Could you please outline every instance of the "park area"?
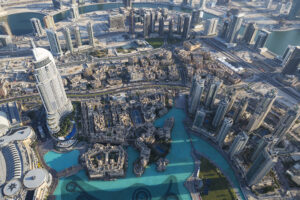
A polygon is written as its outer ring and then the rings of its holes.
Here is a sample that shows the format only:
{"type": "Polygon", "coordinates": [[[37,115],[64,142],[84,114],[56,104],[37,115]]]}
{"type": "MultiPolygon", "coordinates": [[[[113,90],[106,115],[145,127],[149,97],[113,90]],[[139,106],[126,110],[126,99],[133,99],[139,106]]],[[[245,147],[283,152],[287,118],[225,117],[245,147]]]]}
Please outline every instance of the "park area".
{"type": "Polygon", "coordinates": [[[218,168],[208,160],[207,159],[202,157],[201,162],[200,168],[200,172],[199,176],[203,181],[203,186],[201,189],[201,196],[202,200],[230,200],[237,199],[237,197],[232,187],[226,178],[218,168]]]}
{"type": "Polygon", "coordinates": [[[164,39],[162,38],[150,38],[145,40],[154,48],[158,48],[161,47],[164,43],[164,39]]]}

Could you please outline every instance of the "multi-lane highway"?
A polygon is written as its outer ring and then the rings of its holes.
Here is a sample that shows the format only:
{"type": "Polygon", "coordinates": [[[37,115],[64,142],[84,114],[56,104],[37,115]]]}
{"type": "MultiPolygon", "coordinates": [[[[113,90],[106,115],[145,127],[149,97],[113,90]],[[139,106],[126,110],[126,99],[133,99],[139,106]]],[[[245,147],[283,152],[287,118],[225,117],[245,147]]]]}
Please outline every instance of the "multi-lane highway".
{"type": "MultiPolygon", "coordinates": [[[[91,92],[67,92],[67,96],[72,100],[81,100],[109,94],[112,94],[134,90],[153,89],[157,88],[174,89],[186,90],[190,89],[186,86],[185,86],[180,83],[174,83],[170,82],[166,83],[146,82],[139,82],[135,83],[132,83],[118,87],[111,88],[106,88],[99,90],[98,90],[91,92]]],[[[0,99],[0,103],[3,103],[12,101],[16,101],[35,98],[39,98],[39,97],[38,93],[33,93],[35,94],[13,97],[5,99],[0,99]]]]}

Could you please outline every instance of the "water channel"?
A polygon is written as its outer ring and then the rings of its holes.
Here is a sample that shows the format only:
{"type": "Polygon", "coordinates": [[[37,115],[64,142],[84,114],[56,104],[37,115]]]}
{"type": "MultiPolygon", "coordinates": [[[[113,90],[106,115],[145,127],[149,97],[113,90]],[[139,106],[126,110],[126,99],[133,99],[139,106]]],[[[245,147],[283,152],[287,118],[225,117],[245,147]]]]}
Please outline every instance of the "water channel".
{"type": "MultiPolygon", "coordinates": [[[[154,165],[149,166],[141,177],[136,177],[133,173],[132,165],[134,161],[138,156],[138,152],[130,146],[127,150],[128,154],[128,167],[126,177],[113,181],[88,180],[88,178],[83,170],[77,174],[69,177],[60,179],[57,187],[54,193],[58,200],[79,199],[90,199],[105,200],[109,199],[120,200],[140,199],[157,200],[166,197],[166,199],[176,199],[187,200],[191,199],[190,194],[184,186],[184,181],[192,174],[194,167],[194,163],[191,154],[192,149],[187,132],[185,130],[183,123],[186,114],[180,109],[173,108],[163,117],[155,121],[155,126],[161,127],[166,119],[170,117],[175,117],[175,122],[172,134],[172,143],[171,150],[167,157],[170,162],[165,172],[157,172],[154,165]]],[[[213,161],[226,175],[242,197],[243,197],[236,177],[233,171],[221,154],[206,142],[197,136],[192,136],[192,142],[197,151],[213,161]]],[[[44,157],[46,163],[51,162],[52,167],[56,168],[55,164],[49,156],[44,157]]],[[[78,160],[78,156],[74,156],[70,154],[73,163],[78,160]]],[[[52,152],[50,157],[57,154],[52,152]]],[[[57,163],[59,167],[63,163],[57,163]]],[[[58,154],[60,157],[64,154],[58,154]]]]}

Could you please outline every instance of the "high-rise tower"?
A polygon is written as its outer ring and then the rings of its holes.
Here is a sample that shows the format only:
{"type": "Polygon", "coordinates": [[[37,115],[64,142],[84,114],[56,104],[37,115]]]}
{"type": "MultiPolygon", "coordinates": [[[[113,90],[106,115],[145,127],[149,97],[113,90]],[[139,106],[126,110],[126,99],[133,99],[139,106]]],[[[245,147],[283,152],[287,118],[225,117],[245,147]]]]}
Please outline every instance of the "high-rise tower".
{"type": "Polygon", "coordinates": [[[36,18],[31,18],[30,20],[32,25],[33,31],[34,29],[34,34],[39,37],[41,37],[43,34],[43,30],[40,20],[36,18]]]}
{"type": "Polygon", "coordinates": [[[227,107],[227,112],[229,112],[232,108],[238,94],[238,93],[235,88],[233,89],[232,89],[228,92],[227,96],[229,100],[228,109],[227,107]]]}
{"type": "Polygon", "coordinates": [[[204,35],[208,35],[207,36],[211,35],[215,35],[217,34],[218,18],[214,18],[206,20],[205,25],[204,31],[204,35]]]}
{"type": "Polygon", "coordinates": [[[233,120],[230,118],[225,117],[221,127],[219,130],[217,137],[217,141],[219,146],[222,147],[225,139],[230,130],[233,123],[233,120]]]}
{"type": "Polygon", "coordinates": [[[151,18],[150,17],[150,13],[145,13],[144,17],[143,28],[143,33],[145,38],[147,38],[149,35],[149,30],[151,18]]]}
{"type": "Polygon", "coordinates": [[[214,106],[215,98],[222,84],[222,81],[215,77],[212,77],[209,81],[209,86],[208,90],[206,94],[205,101],[204,103],[207,108],[212,108],[213,104],[214,106]]]}
{"type": "Polygon", "coordinates": [[[184,21],[182,33],[182,37],[183,39],[187,39],[189,37],[190,27],[190,23],[191,19],[190,15],[185,15],[184,17],[184,21]]]}
{"type": "Polygon", "coordinates": [[[202,110],[198,110],[196,113],[193,124],[193,129],[194,129],[198,130],[202,128],[203,124],[205,119],[206,113],[205,111],[201,109],[202,110]]]}
{"type": "Polygon", "coordinates": [[[178,15],[177,20],[177,34],[181,34],[183,23],[183,17],[180,15],[178,15]]]}
{"type": "Polygon", "coordinates": [[[234,113],[233,117],[234,123],[237,123],[242,117],[247,108],[248,104],[248,99],[247,97],[243,99],[239,102],[239,103],[237,108],[234,113]]]}
{"type": "Polygon", "coordinates": [[[269,172],[274,165],[277,159],[270,154],[267,150],[266,147],[259,155],[250,168],[246,174],[246,179],[249,186],[251,186],[260,182],[265,175],[269,172]]]}
{"type": "Polygon", "coordinates": [[[171,38],[169,39],[173,38],[173,19],[170,19],[169,21],[169,25],[168,38],[171,38]]]}
{"type": "Polygon", "coordinates": [[[231,145],[229,151],[230,158],[232,159],[234,156],[235,155],[239,153],[243,150],[245,146],[248,141],[249,137],[246,132],[243,131],[241,132],[237,135],[235,139],[231,145]]]}
{"type": "Polygon", "coordinates": [[[64,88],[61,77],[56,67],[54,59],[52,55],[48,50],[41,48],[33,48],[34,62],[34,73],[36,80],[37,87],[45,109],[47,114],[47,123],[50,133],[56,133],[60,130],[59,123],[61,118],[67,114],[69,114],[73,109],[71,102],[67,97],[64,88]]]}
{"type": "Polygon", "coordinates": [[[276,98],[277,92],[275,89],[272,89],[272,90],[266,93],[263,98],[259,103],[250,119],[248,124],[247,126],[247,130],[250,132],[260,127],[260,126],[263,122],[265,118],[271,109],[272,106],[276,98]]]}
{"type": "Polygon", "coordinates": [[[195,75],[192,82],[192,86],[190,91],[189,100],[189,112],[190,114],[194,114],[199,106],[200,104],[201,99],[204,88],[204,86],[205,80],[200,77],[195,75]]]}
{"type": "Polygon", "coordinates": [[[62,51],[60,43],[57,35],[55,31],[48,29],[46,29],[47,36],[49,43],[51,51],[51,53],[55,56],[60,56],[62,53],[62,51]]]}
{"type": "Polygon", "coordinates": [[[247,24],[243,38],[243,41],[248,44],[254,44],[255,38],[258,31],[258,28],[256,24],[254,23],[250,23],[248,24],[247,24]]]}
{"type": "Polygon", "coordinates": [[[269,140],[268,142],[267,138],[264,137],[262,138],[258,141],[258,143],[255,147],[255,151],[253,153],[251,157],[251,161],[254,162],[262,151],[269,145],[269,140]]]}
{"type": "Polygon", "coordinates": [[[254,46],[255,49],[263,48],[265,45],[270,34],[270,32],[266,30],[261,30],[255,43],[254,46]]]}
{"type": "Polygon", "coordinates": [[[299,108],[300,107],[296,106],[287,111],[285,115],[281,118],[279,122],[275,127],[273,133],[274,140],[274,144],[278,144],[283,138],[286,134],[293,126],[295,122],[299,117],[299,108]]]}
{"type": "Polygon", "coordinates": [[[134,10],[132,9],[130,10],[129,19],[129,33],[131,34],[135,34],[135,19],[134,10]]]}
{"type": "Polygon", "coordinates": [[[300,65],[300,46],[293,46],[295,47],[290,47],[290,52],[285,55],[284,60],[284,67],[282,71],[283,74],[294,75],[300,65]]]}
{"type": "Polygon", "coordinates": [[[65,27],[63,29],[63,33],[65,38],[67,49],[72,53],[74,50],[71,37],[70,30],[69,28],[65,27]]]}
{"type": "Polygon", "coordinates": [[[82,42],[81,37],[79,25],[78,27],[77,25],[74,29],[75,34],[75,38],[77,47],[78,47],[82,46],[82,42]]]}
{"type": "Polygon", "coordinates": [[[223,98],[225,99],[222,99],[219,103],[217,110],[212,122],[212,126],[215,128],[217,128],[221,123],[224,118],[225,115],[228,107],[228,102],[227,98],[223,98]]]}
{"type": "Polygon", "coordinates": [[[159,36],[163,36],[164,34],[164,18],[162,15],[161,18],[159,20],[159,36]]]}
{"type": "Polygon", "coordinates": [[[95,41],[93,27],[93,25],[90,21],[87,25],[87,29],[89,40],[89,44],[90,46],[95,47],[95,41]]]}
{"type": "Polygon", "coordinates": [[[236,42],[236,39],[242,24],[243,20],[243,14],[236,14],[231,16],[231,21],[227,32],[225,38],[226,36],[226,40],[228,43],[232,43],[236,42]]]}

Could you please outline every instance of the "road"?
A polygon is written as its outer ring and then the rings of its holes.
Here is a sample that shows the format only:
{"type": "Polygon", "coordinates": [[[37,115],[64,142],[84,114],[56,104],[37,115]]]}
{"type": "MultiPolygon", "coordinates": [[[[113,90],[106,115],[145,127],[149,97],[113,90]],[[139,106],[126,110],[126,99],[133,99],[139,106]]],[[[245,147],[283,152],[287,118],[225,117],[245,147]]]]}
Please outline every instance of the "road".
{"type": "Polygon", "coordinates": [[[277,88],[280,90],[284,93],[294,98],[299,102],[300,102],[300,96],[294,92],[283,86],[279,83],[273,79],[270,73],[261,72],[259,69],[259,67],[252,65],[248,63],[236,55],[230,52],[224,47],[220,47],[215,41],[215,39],[204,39],[203,42],[217,50],[225,56],[229,58],[233,61],[238,62],[249,69],[253,72],[262,80],[277,88]]]}
{"type": "MultiPolygon", "coordinates": [[[[180,89],[188,89],[188,87],[183,85],[179,83],[166,83],[146,82],[139,82],[137,83],[133,83],[125,85],[121,87],[115,88],[106,88],[99,90],[87,93],[71,92],[67,92],[67,96],[72,100],[77,100],[85,99],[93,97],[116,93],[129,91],[132,90],[137,90],[153,88],[180,89]]],[[[14,101],[27,99],[38,98],[39,94],[38,93],[34,93],[34,94],[8,98],[6,99],[1,99],[0,102],[1,103],[9,102],[14,101]]]]}

